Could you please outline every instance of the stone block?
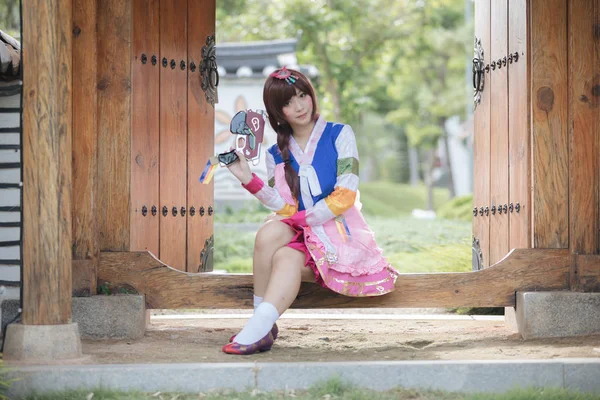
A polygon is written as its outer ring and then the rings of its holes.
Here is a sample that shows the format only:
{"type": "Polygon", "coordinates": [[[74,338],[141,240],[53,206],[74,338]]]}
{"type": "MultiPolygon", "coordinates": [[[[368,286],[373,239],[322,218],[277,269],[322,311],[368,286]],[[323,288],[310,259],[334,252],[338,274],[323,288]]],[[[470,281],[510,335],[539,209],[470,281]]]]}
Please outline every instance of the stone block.
{"type": "Polygon", "coordinates": [[[145,305],[145,297],[141,295],[121,295],[107,296],[100,295],[88,297],[74,297],[72,305],[73,319],[79,326],[82,338],[95,340],[112,339],[138,339],[143,337],[149,320],[145,305]]]}
{"type": "Polygon", "coordinates": [[[516,316],[519,332],[524,339],[555,337],[567,337],[600,334],[600,293],[587,293],[554,291],[556,292],[518,292],[516,300],[516,316]]]}
{"type": "Polygon", "coordinates": [[[79,330],[76,323],[57,325],[25,325],[18,323],[12,323],[7,326],[3,357],[7,362],[14,361],[21,363],[51,363],[62,360],[80,359],[82,356],[82,351],[79,330]]]}
{"type": "Polygon", "coordinates": [[[0,306],[1,312],[1,330],[3,336],[7,325],[11,322],[13,322],[19,313],[20,305],[20,299],[12,299],[8,300],[3,300],[0,306]]]}

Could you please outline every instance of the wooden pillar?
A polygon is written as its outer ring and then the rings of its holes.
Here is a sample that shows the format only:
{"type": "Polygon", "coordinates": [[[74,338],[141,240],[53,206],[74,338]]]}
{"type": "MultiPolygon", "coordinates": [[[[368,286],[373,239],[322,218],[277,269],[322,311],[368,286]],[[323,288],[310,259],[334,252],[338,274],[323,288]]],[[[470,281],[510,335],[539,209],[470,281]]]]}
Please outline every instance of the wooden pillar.
{"type": "Polygon", "coordinates": [[[100,251],[130,251],[130,197],[131,107],[131,62],[132,6],[130,1],[120,0],[103,0],[97,3],[97,112],[98,136],[98,214],[100,251]]]}
{"type": "Polygon", "coordinates": [[[600,125],[600,35],[600,0],[569,0],[568,30],[569,88],[569,122],[568,127],[570,143],[569,205],[569,246],[573,254],[598,254],[599,205],[598,196],[599,187],[598,140],[600,125]]]}
{"type": "Polygon", "coordinates": [[[532,195],[533,199],[532,220],[532,230],[533,248],[569,248],[569,206],[568,202],[569,184],[569,156],[567,123],[568,119],[568,108],[567,95],[568,91],[567,40],[567,0],[531,0],[531,72],[532,164],[532,195]]]}
{"type": "Polygon", "coordinates": [[[97,63],[96,54],[96,20],[97,0],[73,0],[73,164],[73,296],[88,296],[96,294],[98,258],[99,254],[98,210],[97,206],[98,156],[97,115],[96,87],[97,83],[96,68],[97,63]]]}
{"type": "Polygon", "coordinates": [[[57,325],[71,323],[71,250],[71,154],[72,90],[71,79],[72,33],[72,0],[23,0],[23,185],[23,308],[22,319],[24,325],[57,325]]]}

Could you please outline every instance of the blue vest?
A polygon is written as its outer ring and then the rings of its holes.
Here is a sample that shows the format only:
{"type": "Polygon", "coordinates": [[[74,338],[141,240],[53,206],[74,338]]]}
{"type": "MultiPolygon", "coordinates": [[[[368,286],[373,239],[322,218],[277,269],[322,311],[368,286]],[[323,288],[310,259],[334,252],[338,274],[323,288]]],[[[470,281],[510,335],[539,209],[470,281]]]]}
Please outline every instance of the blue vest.
{"type": "MultiPolygon", "coordinates": [[[[322,192],[319,196],[313,196],[313,205],[322,199],[327,197],[334,189],[337,179],[337,164],[338,154],[335,143],[340,133],[344,126],[343,124],[335,124],[328,122],[317,145],[313,160],[311,165],[315,169],[322,192]]],[[[273,157],[276,164],[281,164],[283,160],[277,144],[273,144],[268,150],[273,157]]],[[[299,169],[299,165],[290,150],[291,165],[298,174],[299,169]]],[[[306,210],[300,195],[299,204],[299,211],[306,210]]]]}

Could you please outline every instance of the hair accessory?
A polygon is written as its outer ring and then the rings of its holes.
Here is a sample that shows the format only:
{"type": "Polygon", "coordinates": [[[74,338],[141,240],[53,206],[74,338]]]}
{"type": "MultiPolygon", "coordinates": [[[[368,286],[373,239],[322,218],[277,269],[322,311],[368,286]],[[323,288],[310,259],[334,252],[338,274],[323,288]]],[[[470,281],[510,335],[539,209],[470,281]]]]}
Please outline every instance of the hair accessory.
{"type": "Polygon", "coordinates": [[[285,66],[280,69],[270,74],[270,76],[278,79],[285,80],[288,84],[289,85],[294,84],[298,78],[297,76],[291,74],[291,73],[285,66]]]}

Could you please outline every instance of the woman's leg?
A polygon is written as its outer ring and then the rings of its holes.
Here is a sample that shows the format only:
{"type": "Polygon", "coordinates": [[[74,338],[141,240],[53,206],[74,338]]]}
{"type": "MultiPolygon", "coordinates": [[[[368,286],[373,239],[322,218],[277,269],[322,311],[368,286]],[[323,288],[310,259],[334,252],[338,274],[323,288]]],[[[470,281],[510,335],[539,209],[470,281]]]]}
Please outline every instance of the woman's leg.
{"type": "MultiPolygon", "coordinates": [[[[243,329],[235,338],[235,342],[241,345],[249,345],[257,342],[267,335],[280,315],[290,306],[298,293],[302,280],[314,281],[314,274],[312,270],[304,266],[306,256],[303,252],[284,246],[275,252],[272,259],[273,268],[264,300],[257,308],[254,314],[248,321],[243,329]]],[[[228,344],[224,349],[227,353],[228,344]]]]}
{"type": "Polygon", "coordinates": [[[277,220],[269,220],[258,230],[255,241],[253,260],[254,296],[263,297],[266,291],[272,271],[272,260],[275,252],[288,244],[294,235],[294,231],[289,226],[282,222],[277,220]]]}
{"type": "Polygon", "coordinates": [[[305,266],[306,255],[302,252],[288,247],[283,247],[276,251],[273,257],[273,268],[267,289],[263,301],[273,304],[280,315],[287,310],[294,300],[299,292],[301,281],[315,282],[314,272],[310,268],[305,266]]]}

